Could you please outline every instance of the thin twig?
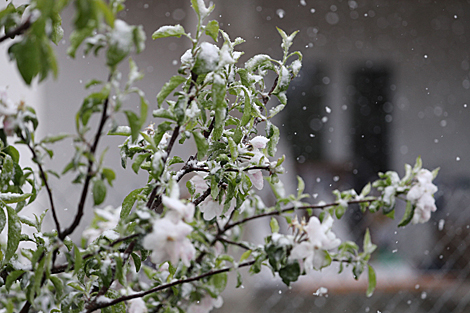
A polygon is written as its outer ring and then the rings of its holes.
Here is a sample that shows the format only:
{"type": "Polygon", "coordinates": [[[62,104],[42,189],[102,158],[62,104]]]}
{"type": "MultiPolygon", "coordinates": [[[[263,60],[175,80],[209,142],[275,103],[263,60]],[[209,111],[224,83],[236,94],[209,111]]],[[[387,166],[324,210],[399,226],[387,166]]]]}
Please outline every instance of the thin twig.
{"type": "MultiPolygon", "coordinates": [[[[161,195],[157,196],[157,190],[159,187],[158,183],[153,189],[150,197],[146,205],[148,209],[155,210],[160,205],[162,200],[161,195]]],[[[170,140],[166,149],[166,154],[163,159],[163,163],[165,167],[165,165],[168,159],[174,144],[179,134],[179,131],[181,126],[177,125],[174,129],[170,140]]],[[[195,86],[198,76],[198,75],[191,71],[191,77],[192,79],[188,90],[188,94],[190,94],[192,90],[195,86]]],[[[195,99],[196,95],[191,95],[188,100],[186,106],[188,107],[191,102],[195,99]]]]}
{"type": "Polygon", "coordinates": [[[4,36],[0,37],[0,43],[8,39],[13,39],[15,36],[23,34],[25,31],[29,29],[31,25],[30,18],[29,16],[24,23],[20,25],[16,28],[6,33],[4,36]]]}
{"type": "Polygon", "coordinates": [[[92,172],[93,172],[94,158],[103,129],[106,122],[109,117],[107,113],[108,106],[109,102],[109,96],[104,102],[103,109],[99,126],[97,131],[95,137],[93,144],[90,150],[91,155],[89,159],[87,173],[84,185],[83,187],[77,212],[74,220],[70,227],[64,230],[64,232],[58,237],[62,240],[73,232],[79,224],[84,213],[84,208],[86,199],[88,194],[88,190],[91,179],[93,177],[92,172]]]}
{"type": "MultiPolygon", "coordinates": [[[[143,297],[146,295],[166,289],[170,288],[174,286],[195,281],[214,275],[227,272],[235,268],[233,267],[228,267],[221,269],[217,270],[213,270],[197,276],[185,279],[174,281],[174,282],[158,286],[148,290],[121,297],[105,303],[95,304],[95,306],[87,308],[87,312],[90,313],[96,310],[111,306],[129,300],[143,297]]],[[[239,264],[237,268],[240,268],[250,266],[254,264],[255,260],[250,261],[239,264]]]]}
{"type": "MultiPolygon", "coordinates": [[[[38,166],[39,172],[47,192],[50,205],[53,217],[54,222],[56,227],[59,238],[61,237],[61,229],[58,218],[53,198],[52,191],[49,185],[45,172],[34,148],[28,142],[27,146],[31,152],[33,156],[33,160],[38,166]]],[[[22,133],[21,138],[26,144],[26,140],[22,133]]]]}
{"type": "Polygon", "coordinates": [[[198,198],[193,201],[193,204],[196,206],[200,204],[202,202],[209,196],[211,192],[211,188],[209,187],[208,187],[203,194],[198,197],[198,198]]]}
{"type": "MultiPolygon", "coordinates": [[[[257,215],[251,216],[241,220],[225,226],[222,231],[223,233],[228,230],[236,226],[247,222],[253,220],[264,217],[270,216],[274,216],[279,215],[286,212],[295,210],[318,209],[323,209],[329,207],[335,206],[339,204],[339,202],[332,202],[334,203],[322,204],[312,205],[300,206],[298,207],[294,206],[275,211],[268,212],[257,215]]],[[[348,201],[348,204],[355,204],[374,201],[371,199],[363,199],[361,200],[356,200],[348,201]]]]}
{"type": "Polygon", "coordinates": [[[242,243],[229,240],[225,238],[221,237],[219,237],[218,240],[226,243],[231,245],[235,245],[247,250],[248,250],[252,249],[248,246],[242,243]]]}

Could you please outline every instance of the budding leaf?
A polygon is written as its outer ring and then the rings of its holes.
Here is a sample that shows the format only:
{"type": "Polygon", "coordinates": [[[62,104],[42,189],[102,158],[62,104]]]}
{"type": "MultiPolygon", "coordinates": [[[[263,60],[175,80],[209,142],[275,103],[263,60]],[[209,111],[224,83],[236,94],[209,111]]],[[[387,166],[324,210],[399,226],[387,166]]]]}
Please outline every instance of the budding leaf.
{"type": "MultiPolygon", "coordinates": [[[[178,75],[171,77],[170,81],[164,84],[163,88],[161,90],[157,95],[157,101],[159,106],[160,106],[170,93],[182,83],[187,79],[183,76],[178,75]]],[[[155,110],[154,113],[155,115],[155,110]]]]}
{"type": "Polygon", "coordinates": [[[6,264],[11,258],[15,254],[19,244],[21,236],[21,224],[16,212],[12,207],[6,206],[7,210],[8,218],[8,236],[7,247],[2,264],[6,264]]]}
{"type": "Polygon", "coordinates": [[[402,219],[398,225],[398,227],[402,227],[407,225],[408,224],[409,224],[413,217],[414,211],[414,207],[410,201],[407,201],[405,213],[402,219]]]}
{"type": "Polygon", "coordinates": [[[215,20],[211,20],[205,27],[205,31],[206,35],[210,36],[213,40],[217,42],[218,40],[219,25],[217,21],[215,20]]]}
{"type": "Polygon", "coordinates": [[[371,297],[373,295],[376,285],[376,275],[374,270],[369,264],[368,266],[368,286],[366,294],[367,297],[371,297]]]}
{"type": "Polygon", "coordinates": [[[152,39],[164,38],[171,37],[178,37],[178,38],[185,34],[185,30],[184,30],[183,26],[179,25],[169,26],[163,26],[161,27],[152,34],[152,39]]]}
{"type": "Polygon", "coordinates": [[[101,180],[95,180],[93,184],[93,196],[94,204],[95,206],[100,204],[105,200],[106,194],[106,187],[103,181],[101,180]]]}
{"type": "Polygon", "coordinates": [[[244,252],[240,258],[239,263],[243,262],[244,260],[249,259],[247,258],[251,255],[252,251],[253,250],[248,250],[244,252]]]}
{"type": "Polygon", "coordinates": [[[272,233],[278,233],[279,231],[279,225],[277,220],[273,217],[272,217],[270,222],[270,226],[272,233]]]}
{"type": "Polygon", "coordinates": [[[122,206],[121,212],[120,213],[120,217],[121,219],[126,218],[129,214],[137,199],[137,197],[141,192],[144,188],[140,188],[135,190],[134,190],[127,195],[123,201],[122,206]]]}
{"type": "Polygon", "coordinates": [[[197,149],[198,150],[197,157],[201,160],[206,154],[209,148],[209,144],[207,139],[199,132],[197,131],[193,131],[193,136],[196,143],[197,149]]]}

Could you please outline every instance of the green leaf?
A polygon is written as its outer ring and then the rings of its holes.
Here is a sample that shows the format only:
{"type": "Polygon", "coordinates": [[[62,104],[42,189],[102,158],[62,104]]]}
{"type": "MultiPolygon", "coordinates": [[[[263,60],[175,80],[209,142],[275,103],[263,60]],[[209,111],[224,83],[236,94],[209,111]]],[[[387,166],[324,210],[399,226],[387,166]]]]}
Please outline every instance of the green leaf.
{"type": "Polygon", "coordinates": [[[137,274],[140,270],[141,266],[141,259],[139,255],[138,255],[134,252],[132,252],[131,255],[133,259],[135,267],[137,274]]]}
{"type": "Polygon", "coordinates": [[[18,69],[23,79],[27,85],[31,85],[32,79],[38,75],[41,69],[41,61],[42,63],[41,57],[39,43],[37,39],[33,39],[29,36],[23,39],[22,41],[15,43],[9,48],[8,52],[11,59],[15,59],[17,64],[18,69]]]}
{"type": "Polygon", "coordinates": [[[22,276],[25,271],[23,270],[16,270],[11,272],[10,272],[6,278],[5,287],[8,292],[9,292],[12,285],[18,278],[22,276]]]}
{"type": "Polygon", "coordinates": [[[177,24],[177,25],[162,26],[152,34],[152,39],[164,38],[171,37],[178,37],[178,38],[185,34],[185,31],[182,25],[177,24]]]}
{"type": "Polygon", "coordinates": [[[77,275],[82,268],[83,261],[82,254],[79,249],[75,244],[74,246],[74,275],[77,275]]]}
{"type": "MultiPolygon", "coordinates": [[[[164,84],[164,85],[161,90],[157,95],[157,102],[160,107],[162,103],[166,98],[167,98],[170,93],[182,83],[186,81],[187,79],[186,77],[178,75],[171,77],[170,81],[164,84]]],[[[154,113],[155,115],[155,110],[154,113]]]]}
{"type": "Polygon", "coordinates": [[[96,9],[99,9],[103,15],[106,21],[106,22],[109,26],[113,26],[114,24],[115,18],[113,13],[109,6],[103,1],[101,0],[99,0],[94,2],[96,5],[96,9]]]}
{"type": "Polygon", "coordinates": [[[139,117],[132,111],[126,110],[124,112],[126,116],[131,130],[131,135],[133,143],[134,142],[136,141],[140,132],[141,126],[141,122],[139,117]]]}
{"type": "Polygon", "coordinates": [[[137,155],[137,156],[133,164],[132,163],[132,168],[136,174],[137,174],[139,170],[141,165],[151,154],[152,153],[143,153],[145,154],[141,154],[137,155]]]}
{"type": "Polygon", "coordinates": [[[71,282],[67,284],[69,286],[75,289],[84,293],[85,293],[85,290],[79,283],[75,282],[71,282]]]}
{"type": "Polygon", "coordinates": [[[122,219],[126,218],[129,214],[137,199],[137,196],[142,192],[143,188],[139,188],[139,189],[134,190],[127,195],[123,201],[122,206],[122,208],[120,214],[120,218],[122,219]]]}
{"type": "Polygon", "coordinates": [[[305,188],[305,184],[303,180],[300,176],[297,176],[298,185],[297,190],[297,199],[299,199],[300,200],[305,188]]]}
{"type": "Polygon", "coordinates": [[[154,110],[153,113],[153,117],[157,117],[164,118],[172,120],[177,121],[177,118],[167,109],[159,108],[161,109],[154,110]]]}
{"type": "Polygon", "coordinates": [[[11,146],[7,146],[2,152],[3,152],[11,156],[13,162],[15,163],[19,163],[20,157],[20,155],[17,149],[14,147],[10,145],[11,146]]]}
{"type": "Polygon", "coordinates": [[[111,135],[126,136],[130,136],[131,134],[131,128],[128,126],[118,126],[117,128],[109,131],[107,135],[111,135]]]}
{"type": "Polygon", "coordinates": [[[370,193],[371,189],[371,184],[370,182],[364,186],[360,194],[360,195],[364,197],[368,195],[370,193]]]}
{"type": "Polygon", "coordinates": [[[112,186],[112,182],[115,180],[116,176],[115,172],[110,168],[103,168],[102,171],[102,173],[104,177],[107,181],[110,186],[112,186]]]}
{"type": "Polygon", "coordinates": [[[58,45],[64,34],[64,31],[61,25],[62,21],[61,17],[59,13],[55,13],[51,15],[52,25],[52,32],[50,36],[51,40],[54,44],[58,45]]]}
{"type": "Polygon", "coordinates": [[[368,287],[366,292],[366,296],[370,298],[373,294],[376,286],[376,275],[374,270],[369,264],[368,267],[368,287]]]}
{"type": "Polygon", "coordinates": [[[194,131],[192,132],[197,148],[198,151],[197,156],[200,161],[206,154],[209,148],[209,145],[208,141],[201,133],[197,131],[194,131]]]}
{"type": "Polygon", "coordinates": [[[263,54],[258,54],[260,55],[256,55],[250,59],[245,63],[245,68],[250,72],[252,72],[262,65],[267,64],[265,63],[270,63],[272,59],[269,55],[263,54]]]}
{"type": "Polygon", "coordinates": [[[294,31],[291,35],[287,36],[287,34],[281,29],[276,27],[278,31],[282,38],[282,42],[281,46],[285,52],[286,54],[293,42],[294,37],[295,37],[298,32],[299,31],[294,31]]]}
{"type": "Polygon", "coordinates": [[[398,227],[402,227],[405,226],[410,223],[413,217],[415,208],[410,201],[407,201],[405,213],[402,219],[398,225],[398,227]]]}
{"type": "Polygon", "coordinates": [[[106,196],[106,187],[103,181],[99,179],[95,179],[93,183],[93,188],[92,188],[94,204],[96,206],[100,204],[105,200],[106,196]]]}
{"type": "Polygon", "coordinates": [[[221,273],[211,276],[210,281],[210,282],[219,293],[223,291],[225,288],[227,283],[228,277],[227,273],[221,273]]]}
{"type": "Polygon", "coordinates": [[[44,274],[46,257],[42,257],[37,264],[37,265],[34,272],[34,277],[32,289],[33,292],[31,294],[32,296],[41,294],[40,293],[40,291],[44,274]]]}
{"type": "Polygon", "coordinates": [[[279,231],[279,225],[277,220],[273,217],[271,217],[270,226],[272,234],[273,233],[278,233],[279,231]]]}
{"type": "Polygon", "coordinates": [[[205,34],[209,36],[215,41],[217,42],[218,40],[219,24],[216,20],[213,20],[209,22],[208,23],[205,27],[205,34]]]}
{"type": "Polygon", "coordinates": [[[418,156],[416,160],[415,164],[413,168],[413,172],[415,172],[415,173],[419,171],[422,167],[422,160],[420,156],[418,156]]]}
{"type": "Polygon", "coordinates": [[[57,142],[71,136],[70,134],[59,134],[57,135],[53,135],[47,136],[41,140],[41,143],[52,143],[57,142]]]}
{"type": "Polygon", "coordinates": [[[6,204],[8,204],[17,203],[25,200],[32,196],[32,193],[21,194],[13,193],[0,193],[0,201],[1,201],[6,204]]]}
{"type": "Polygon", "coordinates": [[[270,139],[268,143],[267,144],[267,151],[269,156],[273,157],[277,150],[277,148],[276,147],[279,141],[280,136],[280,132],[278,127],[274,125],[272,125],[272,136],[268,139],[270,139]]]}
{"type": "Polygon", "coordinates": [[[114,28],[109,35],[109,46],[106,55],[107,65],[112,68],[118,64],[129,54],[131,50],[134,45],[133,38],[133,32],[136,26],[131,26],[122,20],[117,19],[114,23],[114,28]]]}
{"type": "Polygon", "coordinates": [[[6,215],[4,210],[4,206],[1,202],[0,205],[0,233],[2,232],[5,227],[6,223],[6,215]]]}
{"type": "Polygon", "coordinates": [[[288,264],[284,267],[279,270],[279,275],[284,283],[288,286],[289,286],[291,282],[296,282],[301,272],[300,271],[300,266],[298,262],[294,262],[288,264]]]}
{"type": "Polygon", "coordinates": [[[169,166],[173,164],[180,163],[184,163],[184,161],[181,157],[177,156],[174,156],[168,163],[169,166]]]}
{"type": "Polygon", "coordinates": [[[95,27],[91,26],[80,29],[76,29],[71,33],[70,38],[70,45],[67,50],[67,53],[70,57],[75,58],[75,55],[77,50],[82,42],[87,38],[91,36],[92,36],[93,32],[95,29],[95,27]]]}
{"type": "Polygon", "coordinates": [[[366,231],[363,242],[363,247],[364,253],[369,255],[374,252],[377,247],[376,245],[372,243],[370,233],[369,228],[367,228],[366,231]]]}
{"type": "Polygon", "coordinates": [[[219,74],[214,74],[214,81],[212,86],[211,95],[213,102],[212,110],[213,109],[215,113],[214,119],[215,118],[213,134],[213,139],[218,141],[221,137],[223,132],[226,113],[225,94],[226,96],[226,82],[224,78],[219,74]]]}
{"type": "Polygon", "coordinates": [[[252,112],[252,105],[251,100],[247,91],[245,91],[245,98],[243,111],[243,115],[241,121],[241,125],[244,126],[250,122],[250,121],[253,117],[252,112]]]}
{"type": "Polygon", "coordinates": [[[21,224],[16,211],[12,208],[6,205],[8,217],[8,232],[7,247],[4,258],[3,263],[4,265],[11,259],[14,254],[15,256],[21,237],[21,224]]]}
{"type": "Polygon", "coordinates": [[[214,5],[208,8],[205,5],[204,0],[191,0],[191,3],[194,10],[198,16],[200,21],[201,21],[205,18],[211,13],[214,8],[214,5]]]}
{"type": "Polygon", "coordinates": [[[241,273],[237,271],[237,281],[236,288],[238,288],[242,286],[243,282],[241,273]]]}
{"type": "Polygon", "coordinates": [[[52,283],[54,286],[55,290],[54,295],[55,293],[55,298],[57,302],[61,299],[63,294],[64,288],[63,284],[61,280],[61,279],[56,276],[50,276],[49,278],[52,283]]]}
{"type": "Polygon", "coordinates": [[[240,258],[239,263],[243,262],[244,260],[249,259],[247,258],[251,255],[252,251],[253,250],[248,250],[244,252],[240,258]]]}

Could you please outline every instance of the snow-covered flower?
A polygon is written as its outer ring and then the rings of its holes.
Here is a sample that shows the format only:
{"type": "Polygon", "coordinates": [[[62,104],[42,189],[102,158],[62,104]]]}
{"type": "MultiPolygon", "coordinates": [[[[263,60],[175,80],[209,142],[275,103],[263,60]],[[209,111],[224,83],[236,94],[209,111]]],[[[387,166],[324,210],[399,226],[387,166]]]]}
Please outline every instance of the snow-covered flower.
{"type": "Polygon", "coordinates": [[[436,211],[435,198],[434,200],[433,194],[439,189],[432,182],[433,178],[433,174],[429,170],[425,169],[421,169],[416,176],[417,183],[411,187],[406,197],[408,201],[415,205],[415,209],[413,217],[411,222],[414,224],[427,222],[430,218],[432,212],[436,211]]]}
{"type": "Polygon", "coordinates": [[[195,209],[194,204],[190,202],[185,204],[181,200],[163,195],[162,198],[162,202],[167,208],[171,209],[165,216],[169,218],[175,223],[182,219],[186,222],[192,222],[195,209]]]}
{"type": "Polygon", "coordinates": [[[222,297],[219,296],[215,299],[210,296],[211,295],[207,295],[198,302],[200,303],[192,303],[188,308],[187,313],[206,313],[210,312],[213,308],[219,308],[223,305],[223,301],[222,297]]]}
{"type": "Polygon", "coordinates": [[[317,217],[311,217],[307,225],[302,229],[308,234],[308,239],[295,246],[292,250],[290,256],[291,259],[295,259],[301,261],[303,260],[303,265],[307,273],[314,269],[321,269],[325,264],[325,251],[333,249],[339,246],[340,242],[341,242],[331,230],[333,222],[333,218],[328,215],[321,224],[317,217]]]}
{"type": "Polygon", "coordinates": [[[0,86],[0,120],[3,116],[3,128],[7,136],[12,136],[17,123],[16,120],[16,115],[18,111],[18,108],[8,96],[5,87],[0,86]]]}
{"type": "MultiPolygon", "coordinates": [[[[252,147],[252,151],[249,151],[245,148],[240,149],[240,154],[247,153],[248,151],[252,155],[247,164],[241,164],[246,165],[250,164],[256,166],[260,164],[260,162],[265,156],[260,149],[266,148],[267,143],[269,139],[263,136],[257,136],[250,140],[250,143],[252,147]]],[[[260,190],[263,188],[263,184],[264,182],[262,173],[260,169],[254,169],[249,171],[248,169],[247,174],[251,181],[254,187],[260,190]]],[[[269,163],[265,159],[264,163],[268,165],[269,163]]]]}
{"type": "Polygon", "coordinates": [[[128,312],[131,313],[147,313],[148,311],[145,302],[142,298],[136,298],[129,300],[128,312]]]}
{"type": "Polygon", "coordinates": [[[144,248],[152,251],[151,258],[154,263],[158,264],[164,261],[170,260],[174,264],[180,259],[186,266],[190,266],[190,262],[194,257],[196,252],[194,247],[187,237],[191,232],[193,228],[187,224],[181,221],[174,223],[170,218],[163,218],[154,220],[152,232],[150,233],[144,238],[143,243],[144,248]]]}
{"type": "Polygon", "coordinates": [[[196,102],[197,101],[192,101],[189,107],[186,109],[185,114],[187,117],[192,118],[196,117],[201,111],[200,110],[196,102]]]}
{"type": "Polygon", "coordinates": [[[121,207],[116,208],[116,209],[111,206],[108,206],[102,209],[96,208],[94,211],[95,215],[100,219],[96,224],[96,227],[86,229],[82,234],[82,237],[87,240],[88,245],[100,236],[104,235],[109,238],[114,238],[119,236],[113,229],[117,226],[120,220],[120,215],[121,207]]]}
{"type": "Polygon", "coordinates": [[[180,200],[180,192],[178,184],[173,178],[169,183],[169,196],[163,195],[162,198],[162,202],[166,207],[170,209],[166,214],[165,218],[166,217],[176,223],[181,220],[190,223],[193,219],[195,208],[193,202],[185,203],[180,200]]]}

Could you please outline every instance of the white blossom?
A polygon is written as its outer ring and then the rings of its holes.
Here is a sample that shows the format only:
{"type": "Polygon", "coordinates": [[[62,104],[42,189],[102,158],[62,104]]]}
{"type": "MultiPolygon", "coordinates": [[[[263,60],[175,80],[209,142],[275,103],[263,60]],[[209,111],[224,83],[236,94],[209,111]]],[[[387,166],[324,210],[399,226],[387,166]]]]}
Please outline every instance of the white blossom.
{"type": "Polygon", "coordinates": [[[97,208],[93,211],[96,215],[103,219],[97,222],[95,228],[88,228],[83,232],[82,237],[87,240],[88,245],[89,244],[102,235],[107,235],[105,236],[111,239],[120,236],[115,232],[113,230],[118,224],[120,220],[121,207],[116,208],[116,209],[111,206],[108,206],[102,209],[97,208]]]}
{"type": "Polygon", "coordinates": [[[180,193],[178,183],[172,179],[169,184],[169,196],[163,195],[162,200],[163,205],[164,205],[171,210],[166,213],[166,217],[170,219],[175,223],[181,220],[190,223],[193,219],[195,208],[193,202],[185,203],[180,200],[180,193]]]}
{"type": "MultiPolygon", "coordinates": [[[[266,159],[265,154],[259,150],[266,148],[267,143],[269,139],[263,136],[256,136],[248,142],[252,145],[252,149],[250,152],[247,148],[243,147],[238,150],[241,155],[246,154],[252,154],[248,162],[243,162],[239,165],[244,166],[253,165],[258,166],[263,158],[266,159]]],[[[263,187],[264,181],[261,169],[255,169],[251,170],[247,170],[247,174],[254,187],[260,191],[263,187]]],[[[267,160],[263,160],[265,165],[269,165],[269,162],[267,160]]]]}
{"type": "Polygon", "coordinates": [[[308,235],[308,239],[295,246],[292,250],[290,256],[291,259],[295,259],[303,262],[303,266],[307,273],[314,269],[320,269],[325,265],[325,251],[333,249],[339,246],[340,241],[331,230],[333,222],[333,218],[328,215],[321,224],[317,217],[311,217],[307,225],[303,228],[308,235]]]}
{"type": "Polygon", "coordinates": [[[194,247],[187,237],[191,232],[193,228],[187,224],[181,221],[175,223],[168,218],[154,220],[152,232],[150,233],[144,238],[143,243],[145,249],[152,250],[151,259],[156,264],[169,260],[174,264],[180,260],[187,266],[189,266],[191,261],[194,257],[196,252],[194,247]]]}
{"type": "Polygon", "coordinates": [[[128,312],[131,313],[147,313],[148,311],[145,302],[142,298],[136,298],[129,300],[128,312]]]}
{"type": "Polygon", "coordinates": [[[429,170],[421,169],[416,176],[417,183],[411,187],[407,195],[407,200],[411,202],[415,207],[414,215],[411,222],[414,224],[427,222],[430,218],[432,212],[436,211],[435,198],[434,200],[433,194],[439,189],[432,182],[433,178],[433,174],[429,170]]]}
{"type": "Polygon", "coordinates": [[[223,305],[223,301],[222,297],[219,296],[215,299],[210,296],[211,295],[207,295],[198,302],[200,303],[192,303],[188,308],[187,313],[207,313],[211,311],[214,307],[219,308],[223,305]]]}

